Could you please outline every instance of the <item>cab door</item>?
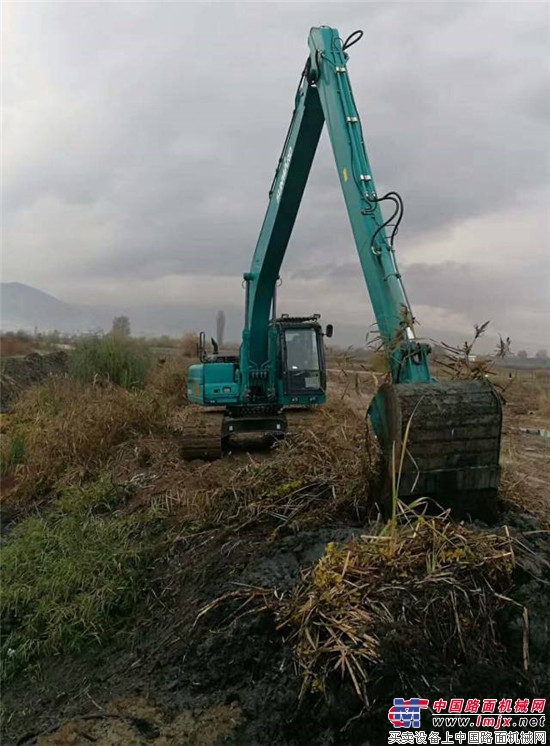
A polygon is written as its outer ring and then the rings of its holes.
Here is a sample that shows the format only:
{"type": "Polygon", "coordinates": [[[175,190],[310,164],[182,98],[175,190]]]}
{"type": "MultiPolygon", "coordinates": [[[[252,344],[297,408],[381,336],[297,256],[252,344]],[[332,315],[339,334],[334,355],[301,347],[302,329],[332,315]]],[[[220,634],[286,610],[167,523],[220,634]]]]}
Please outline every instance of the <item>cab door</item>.
{"type": "Polygon", "coordinates": [[[282,368],[283,388],[285,395],[306,397],[325,392],[326,387],[326,375],[322,345],[318,330],[313,327],[287,327],[282,329],[282,368]]]}

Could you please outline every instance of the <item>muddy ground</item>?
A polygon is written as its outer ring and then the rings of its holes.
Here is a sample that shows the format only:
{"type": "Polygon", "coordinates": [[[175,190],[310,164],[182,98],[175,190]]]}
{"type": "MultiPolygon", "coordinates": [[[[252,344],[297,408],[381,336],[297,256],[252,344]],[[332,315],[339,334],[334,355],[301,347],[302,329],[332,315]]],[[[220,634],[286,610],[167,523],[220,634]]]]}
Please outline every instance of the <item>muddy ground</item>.
{"type": "Polygon", "coordinates": [[[68,353],[62,350],[43,354],[33,352],[22,357],[3,357],[0,373],[0,413],[9,412],[13,403],[17,397],[25,388],[43,381],[51,376],[61,376],[66,374],[68,370],[68,353]]]}
{"type": "MultiPolygon", "coordinates": [[[[387,742],[387,705],[403,690],[395,670],[381,671],[370,713],[362,715],[353,693],[335,686],[328,696],[308,695],[299,703],[300,679],[296,672],[292,654],[269,614],[252,614],[231,622],[235,604],[223,604],[193,629],[197,612],[204,604],[241,585],[275,586],[281,591],[293,587],[301,569],[322,555],[327,541],[347,539],[355,528],[332,527],[286,537],[268,553],[263,546],[248,546],[246,552],[236,550],[228,556],[219,542],[202,553],[191,547],[172,559],[170,570],[176,591],[175,609],[150,608],[151,615],[144,628],[128,631],[132,644],[123,638],[86,660],[54,660],[36,677],[21,677],[17,689],[6,694],[5,706],[18,706],[10,727],[18,735],[2,742],[8,744],[135,744],[211,745],[220,744],[379,744],[387,742]]],[[[531,565],[523,569],[517,597],[530,608],[531,662],[529,672],[522,671],[522,627],[517,615],[504,624],[507,648],[502,668],[458,663],[434,679],[427,667],[428,684],[418,680],[418,692],[431,699],[452,694],[463,697],[544,696],[550,689],[550,637],[548,627],[550,604],[547,541],[532,541],[531,565]]],[[[537,523],[525,515],[506,516],[508,525],[515,519],[521,531],[537,530],[537,523]]]]}
{"type": "MultiPolygon", "coordinates": [[[[238,615],[239,601],[229,599],[198,619],[200,610],[226,593],[245,587],[273,587],[280,593],[290,590],[300,577],[300,571],[321,557],[328,541],[341,541],[369,529],[361,520],[296,530],[251,523],[240,530],[203,531],[200,535],[180,535],[157,570],[153,586],[143,605],[106,646],[80,658],[52,658],[47,664],[19,675],[3,693],[5,744],[76,745],[95,743],[101,746],[151,744],[158,746],[215,746],[219,744],[268,745],[387,744],[387,710],[394,696],[518,697],[546,696],[550,691],[550,543],[544,530],[550,517],[548,440],[520,431],[527,423],[545,423],[545,417],[531,410],[528,397],[510,392],[503,451],[504,478],[498,525],[506,525],[526,548],[517,565],[515,600],[529,609],[529,666],[523,666],[524,632],[520,612],[496,620],[504,647],[501,667],[456,660],[447,670],[432,672],[428,663],[422,679],[409,681],[397,664],[382,669],[373,685],[369,712],[364,712],[351,691],[334,684],[325,695],[309,694],[299,702],[300,680],[290,648],[268,612],[238,615]]],[[[251,457],[242,452],[222,462],[168,468],[177,450],[177,442],[168,438],[160,444],[144,441],[121,450],[119,478],[139,484],[133,501],[136,509],[175,482],[203,484],[212,489],[251,457]],[[148,466],[143,467],[138,448],[149,450],[148,466]]],[[[333,371],[333,387],[356,412],[363,412],[374,384],[372,375],[363,376],[358,385],[333,371]]],[[[265,451],[251,458],[270,458],[265,451]]]]}

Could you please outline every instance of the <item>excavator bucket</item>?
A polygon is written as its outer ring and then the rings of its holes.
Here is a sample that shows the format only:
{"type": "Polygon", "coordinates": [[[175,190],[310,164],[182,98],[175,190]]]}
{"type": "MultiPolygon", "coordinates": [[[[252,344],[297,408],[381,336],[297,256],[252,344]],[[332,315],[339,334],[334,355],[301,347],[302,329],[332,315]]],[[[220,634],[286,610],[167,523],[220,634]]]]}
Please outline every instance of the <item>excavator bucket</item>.
{"type": "Polygon", "coordinates": [[[499,459],[502,424],[502,403],[499,395],[489,381],[475,381],[385,384],[380,387],[369,409],[372,423],[383,453],[387,493],[396,495],[402,500],[418,497],[430,498],[443,508],[450,508],[456,516],[472,515],[489,518],[494,514],[499,480],[499,459]]]}

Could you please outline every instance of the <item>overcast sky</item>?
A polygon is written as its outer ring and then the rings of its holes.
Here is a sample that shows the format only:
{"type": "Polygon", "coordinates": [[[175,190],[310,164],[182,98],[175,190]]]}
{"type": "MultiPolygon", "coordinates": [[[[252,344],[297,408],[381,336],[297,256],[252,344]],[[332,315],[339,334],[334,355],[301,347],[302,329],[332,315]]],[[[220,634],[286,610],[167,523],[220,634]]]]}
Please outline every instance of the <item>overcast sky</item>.
{"type": "MultiPolygon", "coordinates": [[[[366,35],[350,52],[349,71],[379,192],[392,188],[402,193],[406,213],[397,244],[398,260],[422,333],[468,336],[473,323],[491,319],[493,330],[510,335],[519,347],[549,346],[550,234],[550,4],[524,0],[520,2],[195,3],[69,2],[3,3],[3,41],[3,280],[24,282],[71,302],[126,307],[152,303],[240,309],[243,303],[241,276],[248,269],[267,203],[268,192],[292,110],[294,93],[307,52],[307,36],[311,25],[335,25],[343,36],[360,27],[366,35]]],[[[327,138],[324,132],[283,268],[281,310],[297,313],[321,312],[325,321],[357,328],[358,341],[373,319],[327,138]]]]}

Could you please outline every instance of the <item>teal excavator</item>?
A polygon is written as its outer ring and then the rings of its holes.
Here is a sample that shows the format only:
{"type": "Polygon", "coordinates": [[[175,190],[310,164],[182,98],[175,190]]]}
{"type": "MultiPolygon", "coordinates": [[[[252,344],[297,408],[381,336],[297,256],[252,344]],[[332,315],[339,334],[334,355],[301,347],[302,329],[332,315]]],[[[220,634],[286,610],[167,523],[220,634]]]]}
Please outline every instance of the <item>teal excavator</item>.
{"type": "Polygon", "coordinates": [[[239,356],[220,355],[214,343],[214,354],[207,354],[204,333],[200,338],[200,364],[189,367],[187,395],[190,402],[211,410],[183,436],[183,457],[211,459],[222,455],[233,435],[255,432],[283,436],[303,424],[304,418],[326,401],[327,379],[323,336],[332,336],[332,326],[322,329],[318,314],[307,317],[276,316],[276,290],[280,271],[324,123],[328,132],[361,266],[389,364],[391,382],[381,385],[369,407],[369,415],[389,470],[399,467],[398,496],[432,496],[441,502],[461,500],[466,511],[494,497],[498,489],[502,407],[497,391],[486,381],[435,381],[429,367],[430,346],[416,338],[413,315],[395,259],[394,242],[403,212],[402,200],[396,191],[378,197],[348,73],[348,49],[362,37],[362,31],[353,32],[344,42],[336,29],[324,26],[310,29],[309,52],[296,93],[294,111],[270,191],[268,205],[249,271],[244,274],[245,320],[239,356]],[[383,217],[381,205],[391,208],[389,218],[383,217]]]}

